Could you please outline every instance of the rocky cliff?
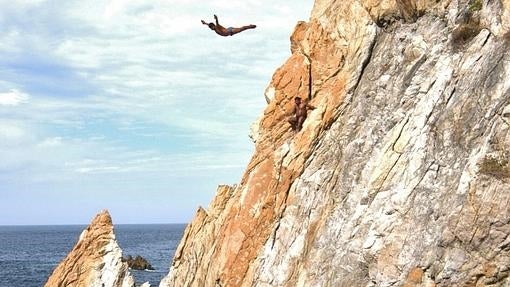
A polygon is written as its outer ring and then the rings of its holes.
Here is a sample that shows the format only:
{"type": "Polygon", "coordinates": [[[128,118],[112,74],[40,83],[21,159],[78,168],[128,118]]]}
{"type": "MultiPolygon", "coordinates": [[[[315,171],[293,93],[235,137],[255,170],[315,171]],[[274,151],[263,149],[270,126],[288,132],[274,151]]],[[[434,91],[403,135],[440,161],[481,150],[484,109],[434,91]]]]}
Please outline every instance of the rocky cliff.
{"type": "Polygon", "coordinates": [[[291,57],[275,73],[265,95],[269,104],[251,132],[257,148],[239,185],[232,187],[222,186],[207,210],[200,208],[189,226],[173,260],[170,272],[160,286],[499,286],[510,286],[510,53],[510,0],[432,1],[410,0],[383,1],[316,0],[309,22],[299,22],[291,38],[291,57]],[[302,131],[294,135],[286,120],[295,96],[309,98],[316,109],[309,114],[302,131]]]}
{"type": "Polygon", "coordinates": [[[91,223],[81,234],[78,241],[72,250],[62,262],[57,267],[46,283],[44,287],[58,287],[62,286],[83,287],[135,287],[135,282],[128,270],[127,263],[122,262],[122,253],[115,239],[111,217],[107,211],[102,211],[93,219],[91,223]]]}

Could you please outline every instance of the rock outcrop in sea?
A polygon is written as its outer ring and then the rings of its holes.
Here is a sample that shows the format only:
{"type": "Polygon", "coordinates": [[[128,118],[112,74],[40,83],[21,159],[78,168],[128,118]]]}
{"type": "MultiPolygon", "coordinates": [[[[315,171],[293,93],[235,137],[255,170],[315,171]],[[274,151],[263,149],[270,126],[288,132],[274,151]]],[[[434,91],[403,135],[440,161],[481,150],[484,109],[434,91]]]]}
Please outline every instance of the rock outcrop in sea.
{"type": "Polygon", "coordinates": [[[154,269],[150,263],[144,258],[139,255],[138,255],[134,258],[130,255],[126,256],[128,257],[123,257],[121,261],[126,262],[129,268],[137,270],[154,270],[154,269]]]}
{"type": "Polygon", "coordinates": [[[251,132],[257,148],[238,186],[220,186],[215,198],[207,209],[199,208],[176,253],[169,274],[161,283],[162,287],[257,286],[510,286],[510,44],[510,0],[388,1],[316,0],[309,21],[298,23],[291,37],[291,57],[275,73],[265,95],[269,104],[251,132]],[[309,99],[316,108],[309,114],[302,131],[293,135],[286,117],[296,96],[309,99]]]}
{"type": "Polygon", "coordinates": [[[96,215],[88,227],[81,234],[78,241],[72,250],[62,262],[55,269],[44,287],[70,286],[79,287],[135,287],[135,282],[128,269],[128,264],[122,261],[122,252],[116,241],[111,217],[106,210],[96,215]]]}

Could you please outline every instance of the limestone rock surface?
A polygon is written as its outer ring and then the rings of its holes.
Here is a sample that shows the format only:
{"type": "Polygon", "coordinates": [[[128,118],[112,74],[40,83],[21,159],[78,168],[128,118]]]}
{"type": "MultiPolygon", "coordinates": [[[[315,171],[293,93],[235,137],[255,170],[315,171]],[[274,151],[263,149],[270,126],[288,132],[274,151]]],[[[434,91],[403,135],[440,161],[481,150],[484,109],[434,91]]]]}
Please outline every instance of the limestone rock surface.
{"type": "Polygon", "coordinates": [[[187,228],[167,276],[160,287],[200,286],[408,286],[510,286],[510,36],[510,0],[428,1],[316,0],[309,21],[298,23],[291,38],[291,56],[275,73],[265,95],[268,105],[252,130],[255,152],[238,186],[221,187],[208,209],[199,209],[193,221],[187,228]],[[309,99],[316,108],[309,115],[301,132],[293,134],[287,120],[295,96],[309,99]]]}
{"type": "Polygon", "coordinates": [[[68,255],[55,269],[45,285],[45,287],[62,287],[66,286],[73,287],[135,287],[135,282],[128,269],[127,263],[122,262],[122,252],[116,241],[111,217],[106,210],[96,215],[88,227],[82,232],[77,243],[68,255]]]}

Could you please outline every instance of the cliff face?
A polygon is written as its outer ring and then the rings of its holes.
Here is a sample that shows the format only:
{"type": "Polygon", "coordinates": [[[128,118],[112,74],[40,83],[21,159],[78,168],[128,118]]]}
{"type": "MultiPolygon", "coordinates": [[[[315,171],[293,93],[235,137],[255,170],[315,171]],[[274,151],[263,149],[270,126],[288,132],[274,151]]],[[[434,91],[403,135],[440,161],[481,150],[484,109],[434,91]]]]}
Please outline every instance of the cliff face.
{"type": "Polygon", "coordinates": [[[234,187],[221,187],[208,210],[199,209],[176,253],[170,272],[159,286],[510,286],[510,57],[509,52],[510,0],[432,1],[316,0],[309,22],[299,22],[291,38],[291,57],[275,74],[265,94],[269,106],[253,129],[256,151],[239,185],[234,187]],[[302,131],[294,135],[286,120],[295,96],[312,99],[311,104],[316,107],[308,116],[302,131]]]}
{"type": "Polygon", "coordinates": [[[45,287],[69,286],[78,287],[135,287],[135,282],[128,270],[127,264],[122,261],[122,253],[115,239],[111,217],[107,211],[103,211],[94,218],[89,226],[82,233],[78,241],[71,252],[67,256],[57,267],[47,281],[45,287]]]}

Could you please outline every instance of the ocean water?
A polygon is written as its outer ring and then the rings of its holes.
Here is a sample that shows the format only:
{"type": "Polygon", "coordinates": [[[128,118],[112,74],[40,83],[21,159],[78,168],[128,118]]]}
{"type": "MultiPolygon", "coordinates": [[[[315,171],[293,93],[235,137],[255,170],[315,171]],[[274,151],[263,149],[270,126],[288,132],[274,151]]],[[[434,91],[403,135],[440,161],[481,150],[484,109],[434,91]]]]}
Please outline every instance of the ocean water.
{"type": "MultiPolygon", "coordinates": [[[[0,287],[41,287],[58,264],[72,249],[85,226],[71,225],[69,226],[0,226],[0,287]]],[[[149,280],[152,286],[158,286],[160,281],[169,271],[170,262],[181,239],[185,228],[185,224],[157,224],[153,225],[115,225],[116,238],[125,256],[130,255],[134,256],[139,255],[145,258],[157,270],[153,271],[143,271],[131,270],[138,285],[149,280]]]]}

